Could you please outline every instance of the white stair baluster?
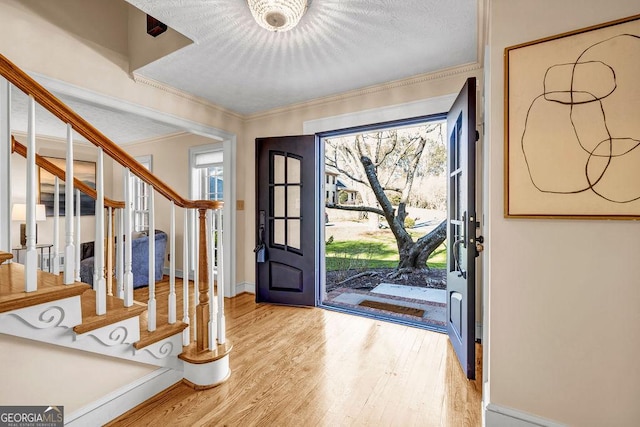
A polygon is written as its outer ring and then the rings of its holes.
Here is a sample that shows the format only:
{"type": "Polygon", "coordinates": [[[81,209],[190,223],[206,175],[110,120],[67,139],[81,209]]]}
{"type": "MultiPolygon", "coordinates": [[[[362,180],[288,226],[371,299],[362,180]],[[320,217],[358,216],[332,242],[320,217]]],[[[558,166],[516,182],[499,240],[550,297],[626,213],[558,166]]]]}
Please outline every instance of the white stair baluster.
{"type": "Polygon", "coordinates": [[[60,192],[59,183],[59,179],[56,175],[54,178],[54,213],[53,236],[53,246],[51,250],[53,251],[52,261],[50,256],[50,261],[53,265],[49,264],[49,269],[53,274],[58,275],[60,271],[59,262],[59,202],[60,192]]]}
{"type": "Polygon", "coordinates": [[[95,207],[95,219],[96,223],[95,232],[94,255],[94,277],[93,286],[96,293],[96,314],[101,315],[106,314],[106,291],[105,268],[105,233],[104,184],[104,176],[103,149],[99,147],[96,170],[96,185],[97,195],[95,207]]]}
{"type": "Polygon", "coordinates": [[[189,301],[190,297],[189,286],[189,269],[190,265],[189,252],[189,210],[185,208],[183,211],[184,217],[183,240],[183,323],[188,325],[183,332],[183,346],[188,346],[190,342],[190,332],[189,301]]]}
{"type": "Polygon", "coordinates": [[[76,240],[75,249],[75,266],[74,264],[75,281],[80,282],[81,280],[80,274],[81,262],[81,195],[80,190],[75,190],[75,201],[76,205],[75,216],[75,242],[76,240]]]}
{"type": "Polygon", "coordinates": [[[216,246],[214,236],[215,230],[213,224],[214,224],[213,211],[208,211],[207,222],[206,220],[207,252],[207,266],[209,270],[208,278],[209,280],[208,286],[210,298],[209,307],[209,322],[208,326],[209,340],[209,350],[215,348],[217,328],[216,321],[217,315],[216,304],[216,300],[214,292],[215,274],[215,267],[214,263],[215,255],[214,251],[216,246]]]}
{"type": "Polygon", "coordinates": [[[154,195],[155,191],[153,187],[149,185],[148,197],[149,199],[149,230],[148,228],[149,266],[148,273],[149,297],[147,311],[148,309],[148,331],[152,332],[156,330],[156,309],[155,286],[155,222],[154,195]]]}
{"type": "Polygon", "coordinates": [[[113,250],[113,208],[108,206],[107,211],[107,237],[105,245],[107,251],[106,258],[107,259],[106,266],[106,273],[107,295],[112,296],[114,295],[113,290],[113,250]]]}
{"type": "Polygon", "coordinates": [[[125,168],[124,175],[124,184],[125,206],[123,214],[124,216],[124,261],[123,284],[124,292],[124,304],[127,308],[133,305],[133,284],[132,261],[132,191],[131,184],[132,180],[131,173],[129,168],[125,168]]]}
{"type": "Polygon", "coordinates": [[[12,200],[11,187],[11,126],[10,122],[11,112],[11,84],[5,79],[0,76],[0,182],[0,230],[4,230],[0,235],[0,250],[11,254],[11,204],[12,200]]]}
{"type": "Polygon", "coordinates": [[[26,210],[26,244],[25,269],[25,292],[32,292],[37,290],[37,265],[38,259],[36,247],[36,194],[37,190],[36,185],[36,172],[37,172],[35,160],[36,150],[35,125],[35,99],[30,94],[28,104],[28,126],[27,149],[26,210]]]}
{"type": "Polygon", "coordinates": [[[124,230],[124,209],[118,209],[116,212],[116,226],[117,230],[116,247],[116,279],[117,289],[116,296],[121,299],[124,299],[124,285],[123,281],[124,273],[124,244],[123,240],[124,230]]]}
{"type": "Polygon", "coordinates": [[[223,209],[218,209],[215,213],[217,224],[217,260],[217,289],[218,309],[217,313],[218,317],[217,321],[218,331],[217,336],[218,344],[224,344],[226,340],[226,322],[224,314],[224,291],[225,287],[224,280],[224,272],[223,241],[224,234],[223,225],[223,209]]]}
{"type": "Polygon", "coordinates": [[[175,251],[175,204],[172,200],[171,204],[170,219],[170,237],[169,235],[170,242],[169,246],[170,248],[169,252],[170,262],[170,289],[168,301],[169,306],[168,309],[168,323],[173,325],[176,321],[176,301],[175,278],[175,257],[176,259],[175,251]]]}
{"type": "MultiPolygon", "coordinates": [[[[199,237],[199,222],[197,219],[197,209],[192,209],[192,235],[191,239],[194,244],[192,254],[193,252],[194,268],[194,307],[198,306],[199,300],[199,237]]],[[[198,340],[197,321],[197,316],[194,315],[192,321],[193,339],[198,340]]]]}
{"type": "Polygon", "coordinates": [[[73,131],[71,125],[67,124],[66,166],[65,171],[65,238],[64,261],[64,284],[74,284],[75,257],[74,234],[74,217],[73,213],[74,203],[74,186],[73,179],[74,175],[73,162],[73,131]]]}

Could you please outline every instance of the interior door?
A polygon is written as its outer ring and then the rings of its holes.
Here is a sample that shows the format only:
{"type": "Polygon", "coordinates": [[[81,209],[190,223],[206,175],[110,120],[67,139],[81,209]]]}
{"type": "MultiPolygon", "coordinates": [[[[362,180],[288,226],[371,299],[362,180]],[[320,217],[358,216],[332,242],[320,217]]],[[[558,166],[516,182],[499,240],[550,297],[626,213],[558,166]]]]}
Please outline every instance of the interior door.
{"type": "Polygon", "coordinates": [[[475,180],[476,108],[476,78],[469,78],[460,92],[447,116],[447,126],[449,138],[448,164],[449,180],[448,187],[447,274],[447,331],[461,365],[469,379],[475,379],[475,276],[476,240],[475,180]]]}
{"type": "Polygon", "coordinates": [[[315,135],[307,136],[265,138],[256,138],[256,232],[256,301],[295,305],[316,306],[317,270],[316,217],[319,198],[317,194],[318,182],[317,144],[315,135]]]}

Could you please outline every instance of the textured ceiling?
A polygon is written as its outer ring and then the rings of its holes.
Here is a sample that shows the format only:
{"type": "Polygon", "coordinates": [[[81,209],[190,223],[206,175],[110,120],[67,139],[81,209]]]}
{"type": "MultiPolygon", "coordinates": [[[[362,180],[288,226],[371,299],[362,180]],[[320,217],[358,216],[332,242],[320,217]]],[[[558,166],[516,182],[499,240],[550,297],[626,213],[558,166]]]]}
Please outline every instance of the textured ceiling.
{"type": "Polygon", "coordinates": [[[130,3],[192,39],[195,43],[137,70],[139,74],[204,98],[218,105],[243,114],[250,114],[377,84],[477,61],[477,0],[313,0],[297,27],[285,33],[271,33],[255,23],[245,0],[126,0],[130,3]]]}
{"type": "MultiPolygon", "coordinates": [[[[180,129],[137,115],[104,108],[81,101],[68,96],[56,94],[63,102],[117,144],[124,144],[163,136],[181,131],[180,129]]],[[[42,107],[36,103],[36,131],[37,135],[66,138],[66,125],[42,107]]],[[[12,87],[11,100],[12,114],[11,127],[13,131],[27,132],[27,115],[28,97],[17,88],[12,87]]],[[[75,133],[74,139],[79,141],[84,139],[75,133]]]]}

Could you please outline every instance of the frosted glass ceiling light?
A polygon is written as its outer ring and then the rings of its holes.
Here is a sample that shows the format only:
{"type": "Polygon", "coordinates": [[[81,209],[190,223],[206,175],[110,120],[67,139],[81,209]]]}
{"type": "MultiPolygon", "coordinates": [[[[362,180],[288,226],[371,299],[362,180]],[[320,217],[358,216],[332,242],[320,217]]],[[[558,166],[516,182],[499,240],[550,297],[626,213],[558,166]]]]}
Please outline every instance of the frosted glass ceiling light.
{"type": "Polygon", "coordinates": [[[248,4],[254,18],[259,25],[268,30],[281,32],[289,30],[296,26],[306,11],[308,3],[307,0],[248,0],[248,4]]]}

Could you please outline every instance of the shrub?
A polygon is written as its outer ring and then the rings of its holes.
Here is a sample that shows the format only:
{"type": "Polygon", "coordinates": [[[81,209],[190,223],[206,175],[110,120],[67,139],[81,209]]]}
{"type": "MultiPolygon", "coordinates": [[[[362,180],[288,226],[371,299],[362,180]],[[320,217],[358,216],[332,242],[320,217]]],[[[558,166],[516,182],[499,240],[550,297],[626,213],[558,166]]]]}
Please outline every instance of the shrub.
{"type": "Polygon", "coordinates": [[[414,227],[416,222],[415,219],[412,218],[407,216],[404,221],[404,224],[405,228],[412,228],[414,227]]]}

